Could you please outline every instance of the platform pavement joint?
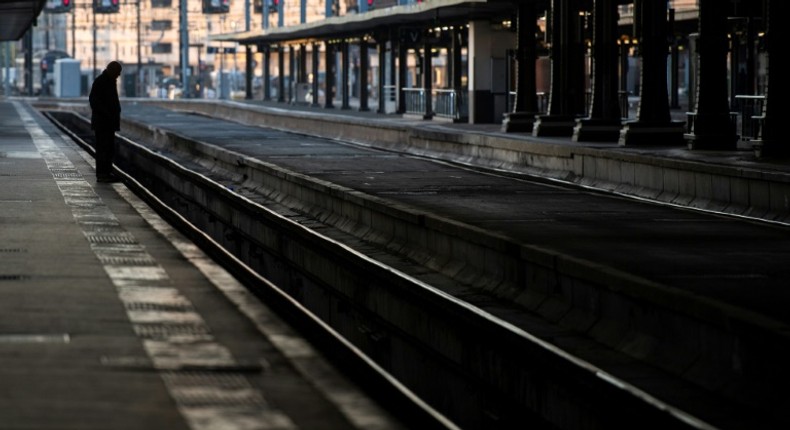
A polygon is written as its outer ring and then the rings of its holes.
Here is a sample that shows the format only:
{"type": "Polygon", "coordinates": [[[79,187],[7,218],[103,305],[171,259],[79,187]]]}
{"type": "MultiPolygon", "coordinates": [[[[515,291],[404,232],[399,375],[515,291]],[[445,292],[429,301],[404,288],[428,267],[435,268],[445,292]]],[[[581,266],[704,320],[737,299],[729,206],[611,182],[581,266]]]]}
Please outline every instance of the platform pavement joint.
{"type": "MultiPolygon", "coordinates": [[[[722,362],[720,357],[739,357],[749,365],[755,365],[754,358],[767,354],[753,339],[753,333],[771,325],[772,321],[761,321],[758,316],[745,315],[738,309],[723,309],[677,291],[608,270],[598,270],[599,277],[589,284],[576,278],[577,274],[589,277],[590,263],[537,249],[524,247],[482,233],[479,243],[499,248],[490,258],[483,256],[465,261],[474,264],[497,261],[517,267],[527,259],[525,273],[532,273],[533,281],[538,283],[525,292],[518,288],[510,288],[502,276],[508,269],[480,267],[484,275],[474,275],[462,281],[484,280],[489,285],[482,285],[549,318],[561,319],[564,324],[583,324],[582,331],[594,325],[598,327],[592,334],[601,342],[623,349],[636,356],[647,355],[640,345],[647,345],[651,349],[667,348],[663,356],[674,355],[672,362],[654,363],[660,366],[675,366],[672,372],[683,373],[714,389],[719,383],[710,368],[739,373],[742,369],[731,369],[731,363],[722,362]],[[634,326],[626,329],[616,324],[606,324],[641,309],[647,288],[650,302],[660,303],[671,313],[652,317],[641,317],[630,322],[634,326]],[[654,330],[662,326],[673,327],[677,332],[699,336],[697,340],[682,338],[674,339],[654,330]],[[559,303],[549,298],[559,290],[566,296],[567,302],[559,303]],[[600,309],[589,308],[591,300],[609,304],[600,309]],[[609,285],[609,293],[600,293],[594,285],[609,285]],[[704,358],[693,354],[700,349],[709,352],[704,358]],[[705,344],[704,348],[690,347],[687,342],[705,344]],[[735,326],[735,333],[723,333],[735,326]],[[712,336],[710,329],[719,334],[712,336]]],[[[371,228],[377,232],[409,231],[410,226],[393,227],[390,223],[400,223],[413,216],[368,198],[360,200],[354,193],[334,186],[309,181],[303,177],[236,154],[223,154],[208,145],[204,147],[185,144],[193,155],[195,151],[208,151],[213,160],[220,161],[225,167],[249,178],[259,178],[261,170],[268,179],[289,179],[291,189],[297,183],[299,191],[275,190],[294,199],[292,205],[301,205],[306,210],[328,196],[336,196],[341,202],[320,203],[326,220],[326,208],[337,225],[345,223],[346,229],[359,235],[371,237],[371,228]],[[368,224],[382,212],[391,212],[393,218],[375,226],[368,224]]],[[[427,241],[424,229],[410,235],[438,245],[415,258],[439,271],[449,268],[458,269],[458,256],[448,256],[447,249],[462,250],[465,256],[481,254],[468,253],[469,242],[450,244],[446,238],[427,241]]],[[[457,236],[456,227],[445,221],[420,215],[418,224],[445,235],[457,236]]],[[[166,140],[187,142],[173,133],[159,130],[154,133],[162,145],[166,140]]],[[[764,381],[787,371],[777,367],[772,370],[756,369],[764,381]]],[[[154,132],[155,128],[145,125],[137,131],[142,134],[154,132]]],[[[387,243],[394,244],[390,232],[380,235],[387,243]]],[[[787,345],[786,339],[774,339],[775,345],[787,345]]],[[[126,121],[125,130],[135,129],[133,122],[126,121]]],[[[454,275],[469,276],[468,272],[454,275]]]]}

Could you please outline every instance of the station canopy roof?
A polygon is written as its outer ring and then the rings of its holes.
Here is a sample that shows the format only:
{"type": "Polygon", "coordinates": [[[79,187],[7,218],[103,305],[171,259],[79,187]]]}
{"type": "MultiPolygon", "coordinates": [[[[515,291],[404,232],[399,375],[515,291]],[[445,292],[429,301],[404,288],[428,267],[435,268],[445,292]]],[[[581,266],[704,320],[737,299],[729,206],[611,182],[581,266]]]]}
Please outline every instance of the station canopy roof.
{"type": "Polygon", "coordinates": [[[41,12],[45,4],[45,0],[0,0],[0,41],[12,41],[19,40],[33,23],[41,12]]]}
{"type": "Polygon", "coordinates": [[[469,19],[481,20],[499,17],[515,18],[513,3],[509,1],[485,0],[432,0],[424,2],[378,9],[363,13],[356,13],[332,17],[308,23],[210,36],[209,39],[215,41],[238,42],[244,44],[273,44],[306,40],[322,40],[354,36],[392,26],[424,26],[429,27],[447,25],[454,20],[469,19]]]}

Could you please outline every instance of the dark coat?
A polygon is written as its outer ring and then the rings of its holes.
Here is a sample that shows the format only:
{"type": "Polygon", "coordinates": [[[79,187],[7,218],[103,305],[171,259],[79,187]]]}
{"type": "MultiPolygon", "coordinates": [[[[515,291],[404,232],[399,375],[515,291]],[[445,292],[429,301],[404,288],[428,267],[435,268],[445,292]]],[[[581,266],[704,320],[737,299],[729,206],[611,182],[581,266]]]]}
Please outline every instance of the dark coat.
{"type": "Polygon", "coordinates": [[[108,131],[120,131],[120,118],[121,108],[116,83],[116,79],[112,77],[105,70],[94,80],[89,97],[89,101],[92,112],[91,119],[91,126],[93,130],[108,131]]]}

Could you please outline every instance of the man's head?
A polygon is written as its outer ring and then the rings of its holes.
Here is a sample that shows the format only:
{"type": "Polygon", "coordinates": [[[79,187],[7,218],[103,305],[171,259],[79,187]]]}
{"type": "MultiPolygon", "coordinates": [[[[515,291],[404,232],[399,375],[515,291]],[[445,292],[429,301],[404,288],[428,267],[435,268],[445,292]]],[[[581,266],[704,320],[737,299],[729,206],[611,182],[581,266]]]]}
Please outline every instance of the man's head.
{"type": "Polygon", "coordinates": [[[105,70],[111,77],[116,78],[120,76],[122,70],[122,66],[119,62],[115,61],[111,61],[107,66],[105,70]]]}

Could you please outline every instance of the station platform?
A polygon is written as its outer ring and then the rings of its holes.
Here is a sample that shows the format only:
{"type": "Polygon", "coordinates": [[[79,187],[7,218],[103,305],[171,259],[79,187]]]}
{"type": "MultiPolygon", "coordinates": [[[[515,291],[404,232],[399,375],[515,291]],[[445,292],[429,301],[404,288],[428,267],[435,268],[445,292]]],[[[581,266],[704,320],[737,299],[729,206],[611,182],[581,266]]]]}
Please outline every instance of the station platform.
{"type": "Polygon", "coordinates": [[[0,101],[0,382],[0,428],[65,430],[156,429],[393,429],[405,426],[370,399],[333,368],[292,329],[191,243],[161,220],[122,184],[96,183],[93,160],[25,101],[0,101]]]}
{"type": "MultiPolygon", "coordinates": [[[[407,115],[380,114],[372,110],[364,111],[254,100],[236,101],[138,99],[130,103],[149,104],[184,112],[191,112],[244,124],[259,126],[353,143],[374,148],[412,154],[469,166],[535,177],[541,177],[638,198],[686,207],[790,224],[790,158],[757,157],[749,140],[738,140],[736,150],[690,150],[683,146],[671,145],[621,146],[616,142],[575,142],[569,137],[536,137],[529,133],[508,133],[501,131],[501,124],[472,124],[441,119],[426,120],[407,115]]],[[[675,121],[683,121],[686,113],[673,109],[672,116],[675,121]]]]}

